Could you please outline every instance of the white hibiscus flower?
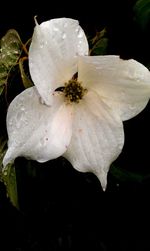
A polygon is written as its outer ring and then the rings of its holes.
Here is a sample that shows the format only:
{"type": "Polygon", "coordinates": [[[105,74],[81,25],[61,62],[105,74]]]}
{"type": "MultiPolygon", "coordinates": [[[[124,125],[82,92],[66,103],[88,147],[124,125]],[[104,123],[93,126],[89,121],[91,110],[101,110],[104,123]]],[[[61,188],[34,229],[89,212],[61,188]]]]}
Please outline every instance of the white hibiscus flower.
{"type": "Polygon", "coordinates": [[[65,18],[61,18],[44,22],[40,25],[36,24],[29,52],[29,65],[31,76],[35,86],[25,90],[14,99],[9,107],[7,116],[8,144],[8,149],[3,161],[4,166],[17,157],[21,156],[43,162],[56,158],[62,155],[68,159],[72,164],[74,168],[82,172],[93,172],[99,179],[103,188],[106,189],[107,179],[107,175],[110,165],[118,156],[122,150],[124,142],[123,120],[129,119],[136,115],[143,110],[148,102],[150,95],[150,73],[146,67],[134,60],[123,60],[116,56],[88,56],[88,43],[84,32],[76,20],[65,18]]]}

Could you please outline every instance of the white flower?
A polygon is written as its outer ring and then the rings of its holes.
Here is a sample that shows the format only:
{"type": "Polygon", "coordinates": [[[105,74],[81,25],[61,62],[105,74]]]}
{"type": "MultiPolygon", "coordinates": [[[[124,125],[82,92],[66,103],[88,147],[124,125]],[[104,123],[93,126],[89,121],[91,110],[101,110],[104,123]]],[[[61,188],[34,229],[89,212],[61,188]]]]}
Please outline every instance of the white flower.
{"type": "Polygon", "coordinates": [[[44,22],[40,25],[36,24],[29,52],[29,65],[31,76],[35,86],[27,89],[16,97],[9,106],[7,117],[7,127],[9,139],[8,144],[8,149],[3,161],[4,166],[17,157],[22,156],[43,162],[56,158],[62,155],[68,159],[72,164],[74,168],[82,172],[92,172],[96,174],[105,190],[107,181],[107,175],[110,165],[118,156],[122,150],[124,142],[123,120],[129,119],[143,110],[148,102],[150,95],[150,73],[146,67],[134,60],[123,60],[116,56],[88,56],[88,44],[84,32],[76,20],[65,18],[61,18],[44,22]]]}

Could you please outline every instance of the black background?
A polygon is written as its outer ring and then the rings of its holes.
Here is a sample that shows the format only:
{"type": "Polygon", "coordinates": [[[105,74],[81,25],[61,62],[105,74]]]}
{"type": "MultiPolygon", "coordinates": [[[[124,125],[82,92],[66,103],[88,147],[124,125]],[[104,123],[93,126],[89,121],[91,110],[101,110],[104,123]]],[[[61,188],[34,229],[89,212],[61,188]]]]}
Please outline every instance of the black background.
{"type": "MultiPolygon", "coordinates": [[[[147,176],[147,179],[140,183],[135,181],[121,181],[115,178],[110,172],[108,176],[108,186],[106,192],[102,192],[100,184],[96,177],[91,174],[81,174],[74,170],[69,163],[61,159],[41,165],[37,163],[32,164],[36,166],[37,174],[36,178],[30,177],[27,173],[26,164],[26,160],[22,159],[17,160],[17,167],[22,166],[23,171],[17,168],[20,177],[19,188],[19,192],[21,212],[14,208],[7,199],[4,186],[0,183],[0,251],[8,250],[11,246],[11,251],[28,251],[32,250],[36,251],[63,250],[100,250],[104,251],[111,250],[125,251],[132,250],[137,251],[142,250],[150,250],[150,236],[149,232],[150,216],[150,208],[149,204],[150,190],[150,180],[148,176],[150,172],[150,151],[149,147],[150,137],[150,105],[148,105],[144,111],[130,121],[124,122],[125,136],[125,145],[123,151],[115,164],[122,168],[129,171],[141,173],[147,176]]],[[[37,3],[26,1],[18,3],[2,3],[0,14],[0,35],[3,36],[9,28],[15,28],[19,33],[24,42],[32,36],[34,25],[34,16],[37,15],[39,23],[52,18],[61,17],[71,17],[79,20],[80,24],[88,35],[95,35],[95,32],[106,26],[108,31],[109,43],[109,54],[118,54],[125,58],[133,58],[146,65],[149,61],[149,42],[148,33],[141,30],[134,20],[133,4],[137,1],[102,1],[87,3],[75,2],[58,2],[50,1],[37,3]]]]}

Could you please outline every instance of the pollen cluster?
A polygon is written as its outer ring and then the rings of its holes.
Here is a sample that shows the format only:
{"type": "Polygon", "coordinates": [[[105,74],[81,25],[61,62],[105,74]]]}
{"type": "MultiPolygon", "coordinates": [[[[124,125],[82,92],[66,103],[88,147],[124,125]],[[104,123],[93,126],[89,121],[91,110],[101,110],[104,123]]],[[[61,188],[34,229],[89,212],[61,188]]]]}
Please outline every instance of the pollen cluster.
{"type": "Polygon", "coordinates": [[[84,95],[87,91],[87,89],[84,89],[81,84],[81,82],[79,82],[75,79],[72,79],[70,80],[66,83],[65,84],[64,90],[63,91],[68,101],[72,102],[79,103],[79,102],[83,97],[84,95]]]}

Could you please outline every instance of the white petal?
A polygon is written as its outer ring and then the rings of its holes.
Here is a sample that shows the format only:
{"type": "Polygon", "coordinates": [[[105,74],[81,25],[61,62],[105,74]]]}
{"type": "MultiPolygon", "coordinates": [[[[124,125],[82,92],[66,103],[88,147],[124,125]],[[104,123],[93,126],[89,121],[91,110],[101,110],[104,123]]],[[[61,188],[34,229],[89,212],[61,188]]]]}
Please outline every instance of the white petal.
{"type": "Polygon", "coordinates": [[[29,66],[32,79],[35,85],[36,85],[41,96],[46,103],[50,105],[52,101],[50,93],[51,93],[57,88],[64,85],[64,83],[70,79],[77,71],[77,55],[88,55],[88,43],[85,35],[83,30],[79,25],[77,20],[66,18],[60,18],[58,19],[53,19],[49,21],[44,22],[40,25],[37,24],[34,30],[32,41],[29,51],[29,66]]]}
{"type": "Polygon", "coordinates": [[[41,100],[37,91],[35,87],[27,89],[16,97],[12,102],[9,107],[7,117],[7,127],[9,140],[8,143],[8,149],[3,161],[4,167],[12,160],[19,156],[23,156],[40,162],[44,162],[56,158],[61,155],[65,152],[70,140],[72,133],[72,107],[65,104],[62,96],[58,92],[54,97],[54,102],[52,107],[49,107],[41,103],[41,100]]]}
{"type": "Polygon", "coordinates": [[[69,147],[67,151],[64,155],[72,164],[74,168],[82,172],[92,172],[96,174],[99,179],[104,190],[105,190],[107,182],[107,174],[111,163],[117,158],[121,151],[124,143],[124,137],[123,126],[121,121],[119,117],[115,114],[113,110],[108,107],[104,102],[100,100],[98,95],[90,90],[85,97],[83,101],[76,105],[75,116],[73,126],[73,133],[69,147]]]}
{"type": "Polygon", "coordinates": [[[123,60],[116,56],[94,56],[92,57],[80,57],[79,62],[79,79],[84,82],[87,88],[91,88],[98,92],[105,102],[111,106],[114,106],[116,110],[121,116],[122,120],[126,120],[133,117],[143,110],[147,104],[150,97],[150,73],[148,69],[144,66],[138,62],[132,59],[128,60],[123,60]]]}

